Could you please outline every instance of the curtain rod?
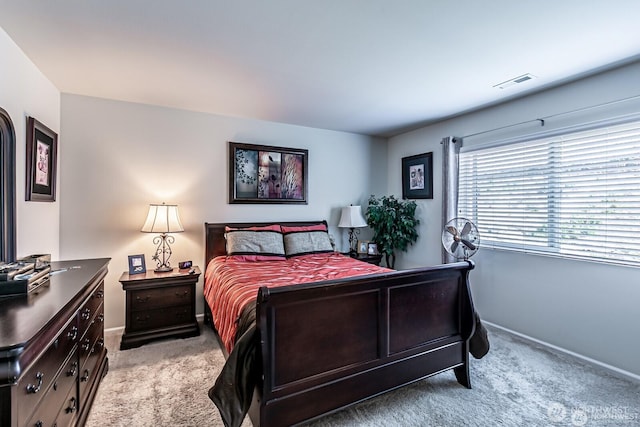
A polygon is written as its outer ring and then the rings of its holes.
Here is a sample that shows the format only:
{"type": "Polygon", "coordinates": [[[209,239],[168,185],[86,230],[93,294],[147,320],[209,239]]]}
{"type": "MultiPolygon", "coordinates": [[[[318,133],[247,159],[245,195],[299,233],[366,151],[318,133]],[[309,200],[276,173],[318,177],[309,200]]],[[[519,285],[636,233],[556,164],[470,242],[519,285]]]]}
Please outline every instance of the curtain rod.
{"type": "Polygon", "coordinates": [[[475,133],[463,136],[463,139],[488,133],[513,127],[535,122],[540,122],[541,127],[545,127],[545,121],[551,118],[555,118],[561,116],[589,110],[602,107],[616,104],[640,98],[640,95],[637,95],[629,97],[604,103],[581,108],[550,115],[517,123],[496,128],[475,133]]]}

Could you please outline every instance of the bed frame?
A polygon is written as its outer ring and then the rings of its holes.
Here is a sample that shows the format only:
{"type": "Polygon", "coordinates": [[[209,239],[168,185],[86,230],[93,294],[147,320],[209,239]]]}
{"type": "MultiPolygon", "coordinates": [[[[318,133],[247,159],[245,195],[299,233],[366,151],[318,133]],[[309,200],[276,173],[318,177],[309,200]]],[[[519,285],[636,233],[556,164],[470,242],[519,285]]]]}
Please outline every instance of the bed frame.
{"type": "MultiPolygon", "coordinates": [[[[458,382],[471,389],[469,373],[469,339],[474,333],[474,310],[468,283],[468,272],[475,267],[471,260],[452,264],[330,281],[259,290],[256,310],[258,331],[260,338],[263,376],[257,387],[249,414],[255,427],[289,426],[330,413],[364,400],[446,370],[453,369],[458,382]]],[[[224,226],[243,227],[272,223],[205,223],[206,237],[205,266],[212,257],[225,254],[224,226]]],[[[283,225],[306,225],[322,221],[309,222],[282,222],[283,225]]],[[[211,322],[210,310],[205,300],[205,320],[211,322]]]]}

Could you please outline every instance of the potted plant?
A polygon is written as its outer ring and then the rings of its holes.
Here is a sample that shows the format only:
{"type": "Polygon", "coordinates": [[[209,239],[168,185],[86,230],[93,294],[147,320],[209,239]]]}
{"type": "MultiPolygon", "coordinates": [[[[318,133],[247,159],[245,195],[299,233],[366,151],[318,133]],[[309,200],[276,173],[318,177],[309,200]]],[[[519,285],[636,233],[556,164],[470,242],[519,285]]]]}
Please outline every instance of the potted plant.
{"type": "Polygon", "coordinates": [[[415,217],[415,213],[417,205],[415,201],[403,200],[396,199],[395,196],[384,196],[377,198],[372,194],[368,201],[368,208],[366,214],[367,225],[375,232],[372,239],[376,242],[379,252],[385,256],[386,265],[391,268],[394,268],[395,262],[395,250],[407,251],[408,245],[416,242],[418,235],[416,228],[420,221],[415,217]]]}

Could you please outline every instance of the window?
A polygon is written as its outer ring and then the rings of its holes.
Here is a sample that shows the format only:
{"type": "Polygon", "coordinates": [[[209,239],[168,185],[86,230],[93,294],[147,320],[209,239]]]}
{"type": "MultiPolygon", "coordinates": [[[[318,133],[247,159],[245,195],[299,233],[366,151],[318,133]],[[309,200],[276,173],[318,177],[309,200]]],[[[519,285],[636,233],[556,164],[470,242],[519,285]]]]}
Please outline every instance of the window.
{"type": "Polygon", "coordinates": [[[554,136],[490,147],[463,149],[460,155],[458,214],[474,221],[480,232],[483,246],[640,266],[640,121],[628,123],[590,128],[554,136]]]}

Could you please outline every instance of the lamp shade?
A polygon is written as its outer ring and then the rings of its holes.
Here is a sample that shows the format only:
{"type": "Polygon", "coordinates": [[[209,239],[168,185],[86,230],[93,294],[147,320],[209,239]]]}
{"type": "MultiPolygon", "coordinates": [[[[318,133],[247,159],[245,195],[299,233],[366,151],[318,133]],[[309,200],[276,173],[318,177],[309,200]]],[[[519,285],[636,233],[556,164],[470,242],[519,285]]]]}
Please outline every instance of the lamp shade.
{"type": "Polygon", "coordinates": [[[149,210],[147,218],[141,230],[142,232],[157,233],[168,233],[183,232],[184,230],[180,220],[177,205],[168,205],[164,204],[152,204],[149,206],[149,210]]]}
{"type": "Polygon", "coordinates": [[[352,205],[347,207],[342,208],[340,221],[339,222],[338,227],[345,228],[350,228],[363,227],[367,226],[366,221],[362,214],[360,206],[354,206],[352,205]]]}

